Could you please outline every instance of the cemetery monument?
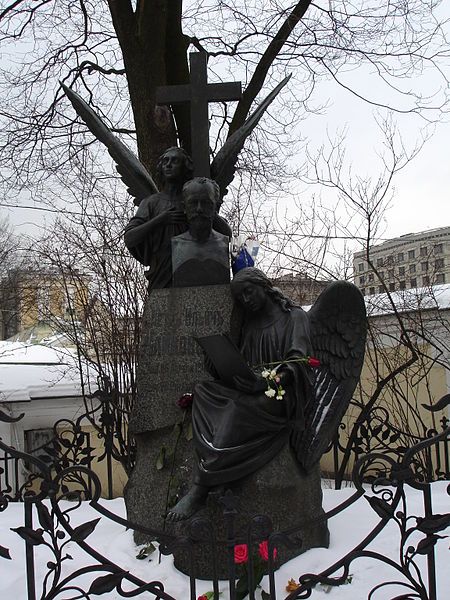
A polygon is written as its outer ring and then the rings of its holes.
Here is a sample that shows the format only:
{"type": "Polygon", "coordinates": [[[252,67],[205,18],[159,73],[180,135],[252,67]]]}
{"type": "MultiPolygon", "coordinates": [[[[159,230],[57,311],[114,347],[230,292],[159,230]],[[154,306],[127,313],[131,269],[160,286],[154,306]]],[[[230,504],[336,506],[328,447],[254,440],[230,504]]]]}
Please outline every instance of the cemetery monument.
{"type": "MultiPolygon", "coordinates": [[[[267,514],[278,532],[322,515],[319,458],[328,446],[354,392],[362,366],[366,332],[365,308],[362,296],[352,284],[337,281],[324,291],[308,314],[278,291],[262,271],[252,268],[242,269],[229,284],[228,238],[232,231],[219,213],[221,201],[234,174],[237,157],[251,131],[289,78],[285,79],[227,141],[209,165],[208,102],[239,99],[240,84],[208,84],[205,54],[191,54],[191,85],[160,87],[157,99],[162,103],[190,102],[193,160],[180,148],[168,148],[157,165],[163,182],[161,192],[135,156],[111,133],[77,94],[64,88],[77,111],[94,134],[107,146],[139,207],[125,230],[125,243],[134,257],[147,267],[150,293],[144,311],[137,377],[138,395],[130,420],[130,430],[136,439],[136,464],[125,493],[129,521],[156,530],[188,532],[190,520],[201,514],[212,520],[219,540],[224,538],[221,501],[230,488],[238,498],[241,527],[256,514],[267,514]],[[192,400],[192,423],[187,405],[192,400]]],[[[279,565],[308,548],[329,545],[326,521],[314,527],[304,527],[301,540],[278,552],[279,565]]],[[[196,577],[211,577],[211,560],[205,552],[197,557],[196,577]]],[[[181,552],[175,552],[175,565],[189,573],[189,559],[181,552]]],[[[219,567],[222,576],[226,576],[226,560],[219,567]]]]}

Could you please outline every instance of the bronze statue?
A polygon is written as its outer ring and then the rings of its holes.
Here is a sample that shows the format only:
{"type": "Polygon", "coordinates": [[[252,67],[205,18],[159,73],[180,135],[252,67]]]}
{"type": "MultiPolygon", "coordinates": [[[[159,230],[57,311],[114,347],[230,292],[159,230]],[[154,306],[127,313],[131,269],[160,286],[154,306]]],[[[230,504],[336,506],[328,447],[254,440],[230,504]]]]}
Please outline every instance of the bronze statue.
{"type": "MultiPolygon", "coordinates": [[[[151,269],[146,274],[149,280],[149,289],[170,287],[172,283],[171,251],[170,242],[172,237],[187,231],[187,224],[181,213],[181,190],[183,185],[192,175],[193,170],[191,160],[181,148],[170,148],[162,155],[158,167],[162,175],[163,189],[160,191],[149,173],[130,149],[114,135],[100,118],[79,95],[65,85],[60,84],[76,111],[96,138],[103,143],[114,160],[118,171],[139,208],[134,218],[132,218],[126,229],[125,242],[132,255],[140,262],[151,269]]],[[[246,140],[276,96],[289,80],[289,75],[268,95],[247,119],[242,126],[229,137],[214,158],[210,166],[211,178],[218,183],[220,192],[213,227],[217,232],[231,237],[231,231],[226,221],[218,215],[222,201],[234,176],[238,156],[246,140]]],[[[208,146],[202,154],[210,152],[208,146]]],[[[208,121],[201,126],[208,127],[208,121]]]]}
{"type": "Polygon", "coordinates": [[[279,453],[285,444],[289,442],[300,466],[306,471],[320,459],[346,409],[358,380],[363,361],[366,329],[365,305],[362,296],[355,286],[346,282],[336,282],[324,291],[308,314],[277,290],[263,272],[254,268],[247,268],[237,273],[231,284],[233,298],[246,312],[239,346],[243,356],[255,372],[252,378],[235,377],[233,388],[219,380],[201,382],[195,387],[192,417],[196,458],[193,487],[169,512],[168,519],[174,521],[187,518],[201,508],[210,490],[217,486],[238,481],[265,465],[279,453]],[[275,389],[268,386],[267,371],[276,371],[275,389]]]}
{"type": "Polygon", "coordinates": [[[217,285],[229,283],[230,279],[229,244],[229,236],[215,230],[218,221],[216,209],[220,193],[218,185],[213,180],[201,177],[193,179],[184,184],[182,192],[182,202],[189,230],[172,238],[173,287],[185,287],[199,285],[217,285]]]}
{"type": "MultiPolygon", "coordinates": [[[[172,281],[171,241],[173,237],[186,232],[188,228],[182,200],[182,189],[184,184],[192,178],[193,168],[191,159],[183,149],[177,147],[173,147],[164,152],[159,161],[157,169],[163,184],[162,191],[151,195],[142,200],[135,215],[130,221],[125,229],[125,243],[131,254],[142,264],[149,267],[149,288],[160,288],[171,287],[172,281]]],[[[213,219],[213,227],[226,236],[231,236],[231,231],[227,223],[214,210],[213,219]]]]}

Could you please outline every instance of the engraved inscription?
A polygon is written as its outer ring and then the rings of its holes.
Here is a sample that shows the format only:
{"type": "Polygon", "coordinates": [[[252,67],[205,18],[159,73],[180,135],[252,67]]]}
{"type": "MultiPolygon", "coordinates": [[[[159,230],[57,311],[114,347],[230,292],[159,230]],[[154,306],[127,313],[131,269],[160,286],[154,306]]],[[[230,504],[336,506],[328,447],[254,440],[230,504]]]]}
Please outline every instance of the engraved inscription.
{"type": "Polygon", "coordinates": [[[222,311],[218,310],[205,310],[201,311],[190,308],[186,308],[184,311],[184,323],[186,327],[192,328],[203,327],[214,328],[218,330],[223,329],[224,321],[222,311]]]}
{"type": "Polygon", "coordinates": [[[173,334],[165,334],[167,335],[154,336],[150,341],[148,351],[151,356],[157,356],[190,355],[194,354],[198,356],[201,352],[199,345],[196,342],[192,336],[181,336],[173,334]]]}

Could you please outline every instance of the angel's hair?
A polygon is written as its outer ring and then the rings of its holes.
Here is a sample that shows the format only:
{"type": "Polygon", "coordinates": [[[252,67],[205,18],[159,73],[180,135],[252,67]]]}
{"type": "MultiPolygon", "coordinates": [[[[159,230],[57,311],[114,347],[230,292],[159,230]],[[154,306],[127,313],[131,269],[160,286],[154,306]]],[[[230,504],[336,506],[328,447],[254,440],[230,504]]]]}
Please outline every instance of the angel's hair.
{"type": "Polygon", "coordinates": [[[237,272],[231,283],[231,289],[235,283],[245,283],[245,282],[260,286],[264,289],[269,297],[281,307],[283,311],[288,312],[290,311],[292,307],[300,307],[294,302],[285,296],[279,288],[274,287],[271,281],[261,270],[254,267],[246,267],[237,272]]]}
{"type": "Polygon", "coordinates": [[[185,173],[184,182],[192,179],[194,171],[194,167],[193,162],[191,158],[187,152],[183,148],[176,146],[166,149],[164,152],[159,158],[156,168],[157,174],[160,181],[164,181],[164,177],[162,171],[162,162],[164,157],[168,152],[173,151],[177,151],[181,155],[184,160],[184,167],[185,173]]]}
{"type": "Polygon", "coordinates": [[[216,209],[218,208],[220,199],[220,189],[218,184],[214,180],[204,177],[196,177],[187,181],[183,186],[182,190],[183,194],[191,187],[196,186],[207,186],[212,190],[216,209]]]}

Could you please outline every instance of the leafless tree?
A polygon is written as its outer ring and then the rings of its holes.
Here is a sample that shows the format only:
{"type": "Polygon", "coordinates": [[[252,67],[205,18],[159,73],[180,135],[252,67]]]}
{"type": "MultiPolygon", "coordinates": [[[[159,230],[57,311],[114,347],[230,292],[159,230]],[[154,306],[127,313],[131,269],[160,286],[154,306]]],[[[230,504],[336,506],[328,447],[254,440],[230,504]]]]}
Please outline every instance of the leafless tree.
{"type": "Polygon", "coordinates": [[[319,81],[331,81],[364,101],[401,112],[419,112],[429,119],[436,118],[445,100],[438,88],[425,94],[412,84],[414,75],[429,67],[440,73],[443,89],[447,83],[439,62],[448,53],[444,17],[438,2],[431,5],[424,0],[404,0],[399,3],[371,0],[322,2],[273,0],[254,1],[220,0],[215,2],[171,0],[136,1],[116,0],[105,3],[98,0],[67,0],[55,2],[20,0],[4,3],[0,18],[3,53],[1,81],[2,97],[1,155],[3,179],[9,194],[14,185],[41,199],[49,194],[61,195],[61,188],[45,184],[57,174],[64,179],[63,196],[70,184],[73,159],[91,167],[86,151],[93,157],[97,152],[58,87],[58,80],[76,88],[115,129],[135,143],[141,160],[153,174],[156,162],[163,149],[178,142],[189,151],[191,145],[188,107],[180,104],[171,111],[154,103],[157,86],[188,83],[188,52],[195,49],[207,51],[212,79],[243,78],[245,90],[234,110],[215,104],[211,127],[211,147],[213,154],[225,139],[243,123],[258,95],[289,71],[294,74],[290,90],[275,104],[241,160],[240,168],[251,178],[283,182],[288,172],[296,173],[287,160],[300,147],[290,132],[312,111],[324,108],[314,92],[319,81]],[[371,83],[377,81],[384,87],[383,100],[377,99],[348,75],[365,63],[372,71],[371,83]]]}
{"type": "Polygon", "coordinates": [[[42,318],[71,341],[78,354],[79,367],[88,417],[92,408],[90,391],[97,388],[101,398],[101,415],[93,413],[89,421],[107,441],[113,458],[121,462],[128,473],[133,460],[132,443],[128,436],[127,423],[136,392],[135,372],[140,330],[140,319],[146,292],[146,281],[141,269],[128,253],[122,242],[123,224],[127,217],[123,202],[118,200],[113,181],[108,195],[91,190],[89,212],[83,211],[81,199],[79,211],[60,217],[41,240],[34,241],[29,252],[34,261],[29,265],[37,275],[44,268],[52,272],[54,281],[59,287],[68,310],[63,314],[50,303],[42,318]],[[87,364],[91,373],[97,373],[97,381],[86,381],[87,364]]]}

